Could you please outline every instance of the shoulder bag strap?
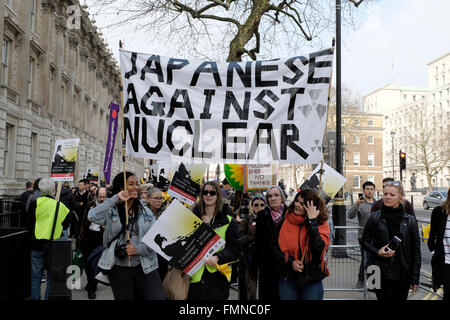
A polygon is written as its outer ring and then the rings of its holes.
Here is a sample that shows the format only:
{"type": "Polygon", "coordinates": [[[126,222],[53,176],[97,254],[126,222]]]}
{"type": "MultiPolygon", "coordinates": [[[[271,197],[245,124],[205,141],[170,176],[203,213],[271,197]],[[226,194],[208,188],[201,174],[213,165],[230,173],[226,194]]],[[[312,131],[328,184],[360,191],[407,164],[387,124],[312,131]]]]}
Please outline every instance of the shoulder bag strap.
{"type": "Polygon", "coordinates": [[[54,218],[51,234],[50,240],[53,240],[54,233],[56,225],[57,218],[59,210],[59,206],[60,202],[58,200],[57,202],[54,218]]]}

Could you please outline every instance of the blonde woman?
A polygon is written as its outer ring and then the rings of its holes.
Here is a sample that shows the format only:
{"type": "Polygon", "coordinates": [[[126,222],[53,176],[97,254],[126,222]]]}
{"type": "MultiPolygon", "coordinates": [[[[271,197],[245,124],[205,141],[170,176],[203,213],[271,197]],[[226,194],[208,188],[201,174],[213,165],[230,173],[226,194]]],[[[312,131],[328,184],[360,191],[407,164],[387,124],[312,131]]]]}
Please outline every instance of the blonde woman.
{"type": "Polygon", "coordinates": [[[407,300],[409,290],[416,291],[418,287],[419,281],[421,263],[420,242],[417,221],[413,216],[405,213],[403,198],[404,190],[402,184],[397,181],[388,181],[383,191],[384,195],[382,208],[371,215],[365,227],[361,241],[362,248],[369,253],[369,264],[374,264],[380,267],[381,275],[381,288],[376,288],[375,292],[378,300],[407,300]]]}

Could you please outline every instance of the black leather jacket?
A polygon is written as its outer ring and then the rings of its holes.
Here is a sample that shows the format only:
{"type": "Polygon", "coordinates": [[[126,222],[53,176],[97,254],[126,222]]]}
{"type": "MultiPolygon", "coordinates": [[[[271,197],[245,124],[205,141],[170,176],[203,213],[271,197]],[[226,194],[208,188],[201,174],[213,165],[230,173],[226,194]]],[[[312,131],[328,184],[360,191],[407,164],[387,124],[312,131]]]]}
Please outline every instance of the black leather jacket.
{"type": "MultiPolygon", "coordinates": [[[[400,224],[400,237],[402,241],[396,251],[400,266],[400,274],[402,281],[412,284],[419,284],[421,262],[420,241],[417,220],[412,216],[405,213],[400,224]]],[[[388,234],[388,230],[386,220],[384,219],[382,209],[372,214],[366,224],[361,241],[362,248],[371,254],[370,264],[375,264],[379,266],[382,274],[386,275],[389,265],[389,258],[379,257],[378,250],[388,244],[390,240],[388,234]]]]}

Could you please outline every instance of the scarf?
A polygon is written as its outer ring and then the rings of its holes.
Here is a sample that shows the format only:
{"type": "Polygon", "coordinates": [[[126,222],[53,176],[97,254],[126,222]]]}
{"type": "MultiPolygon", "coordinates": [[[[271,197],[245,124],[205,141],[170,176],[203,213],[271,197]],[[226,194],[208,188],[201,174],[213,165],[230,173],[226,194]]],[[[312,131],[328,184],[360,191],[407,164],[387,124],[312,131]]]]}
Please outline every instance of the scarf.
{"type": "MultiPolygon", "coordinates": [[[[300,260],[305,264],[312,260],[312,253],[309,249],[309,236],[307,228],[305,224],[306,216],[299,216],[290,211],[287,211],[286,218],[280,230],[278,241],[279,246],[285,257],[285,262],[287,262],[289,256],[293,257],[296,260],[300,260]],[[303,253],[303,257],[299,258],[301,253],[303,253]]],[[[329,235],[329,226],[327,220],[324,223],[318,226],[318,229],[321,237],[325,244],[320,257],[320,268],[324,274],[329,275],[329,271],[326,264],[325,254],[330,244],[329,235]]]]}
{"type": "Polygon", "coordinates": [[[275,225],[278,225],[282,218],[282,215],[284,210],[284,206],[283,203],[277,211],[275,211],[270,208],[269,207],[271,215],[273,222],[274,220],[275,225]]]}
{"type": "Polygon", "coordinates": [[[401,204],[396,208],[388,207],[383,204],[381,209],[382,213],[387,225],[389,238],[390,239],[396,236],[400,237],[400,224],[404,217],[404,212],[402,204],[401,204]]]}

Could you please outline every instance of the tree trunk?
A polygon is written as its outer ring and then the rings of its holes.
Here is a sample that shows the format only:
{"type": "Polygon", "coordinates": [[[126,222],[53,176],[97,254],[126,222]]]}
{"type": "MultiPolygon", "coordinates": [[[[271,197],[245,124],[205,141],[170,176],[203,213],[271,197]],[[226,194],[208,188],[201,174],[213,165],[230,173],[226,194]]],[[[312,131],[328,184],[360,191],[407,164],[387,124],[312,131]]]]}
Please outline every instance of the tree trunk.
{"type": "Polygon", "coordinates": [[[252,38],[258,30],[261,19],[265,12],[269,9],[270,5],[270,0],[253,0],[253,6],[250,14],[245,23],[240,26],[235,36],[230,44],[229,54],[227,60],[228,62],[233,61],[242,61],[242,55],[246,52],[245,46],[252,38]]]}

